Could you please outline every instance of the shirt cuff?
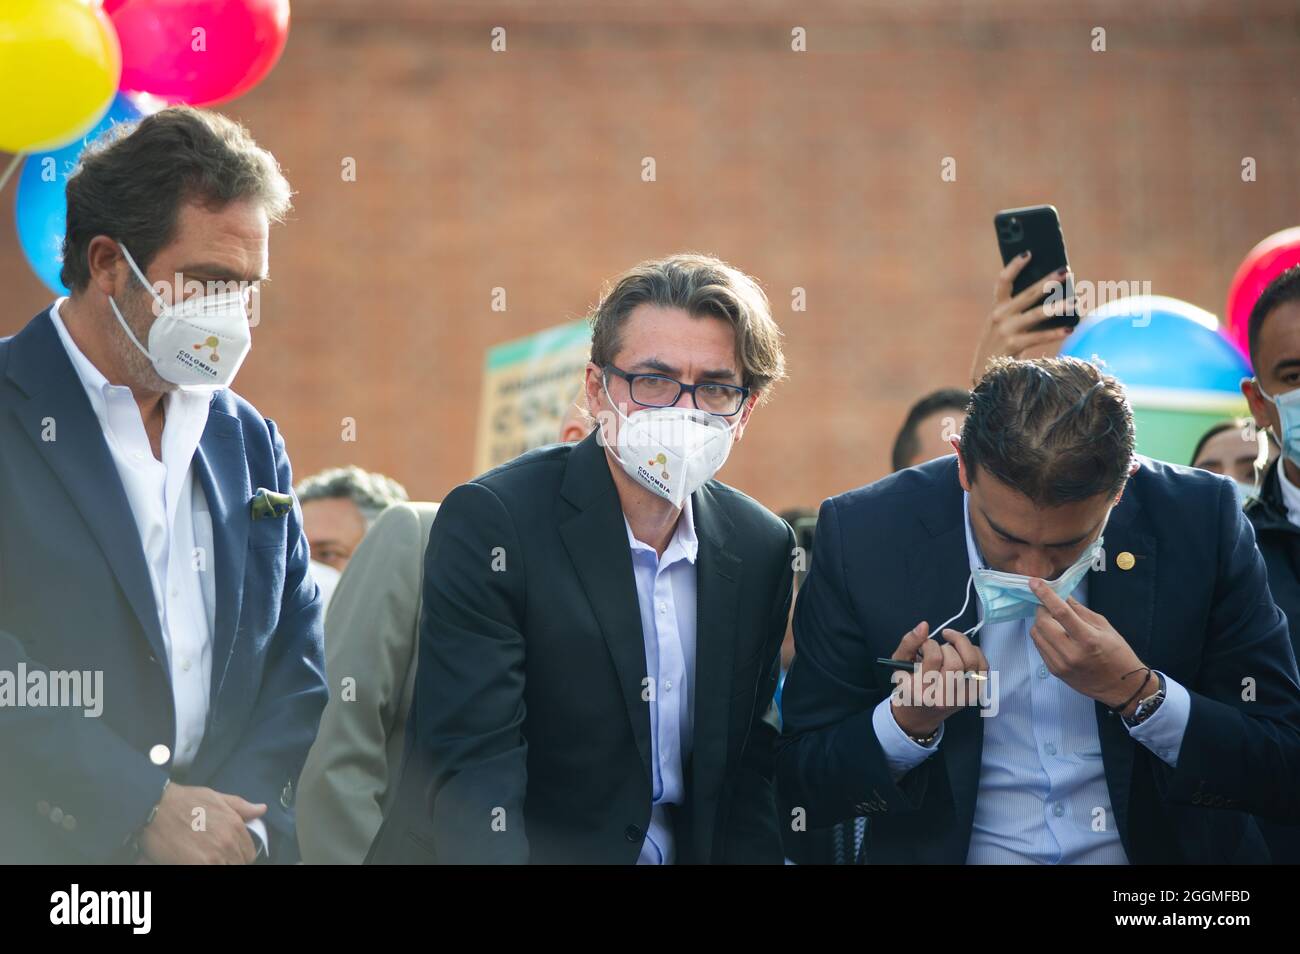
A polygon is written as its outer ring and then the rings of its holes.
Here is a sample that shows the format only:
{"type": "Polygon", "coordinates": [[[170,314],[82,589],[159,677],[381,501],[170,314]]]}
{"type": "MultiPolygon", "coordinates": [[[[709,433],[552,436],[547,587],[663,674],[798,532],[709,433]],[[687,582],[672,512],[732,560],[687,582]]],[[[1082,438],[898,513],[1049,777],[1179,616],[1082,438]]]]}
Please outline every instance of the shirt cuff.
{"type": "Polygon", "coordinates": [[[944,729],[941,725],[932,744],[927,747],[919,744],[904,732],[894,718],[891,702],[892,694],[883,699],[873,711],[872,720],[874,730],[883,752],[892,777],[896,781],[908,772],[919,765],[936,752],[942,739],[944,729]]]}
{"type": "Polygon", "coordinates": [[[269,839],[267,829],[263,819],[259,818],[245,823],[254,838],[254,843],[258,850],[257,854],[261,857],[269,858],[269,839]]]}
{"type": "Polygon", "coordinates": [[[1171,767],[1176,767],[1190,715],[1191,700],[1189,691],[1164,673],[1159,673],[1165,684],[1165,700],[1151,716],[1135,727],[1126,726],[1132,738],[1141,743],[1171,767]]]}

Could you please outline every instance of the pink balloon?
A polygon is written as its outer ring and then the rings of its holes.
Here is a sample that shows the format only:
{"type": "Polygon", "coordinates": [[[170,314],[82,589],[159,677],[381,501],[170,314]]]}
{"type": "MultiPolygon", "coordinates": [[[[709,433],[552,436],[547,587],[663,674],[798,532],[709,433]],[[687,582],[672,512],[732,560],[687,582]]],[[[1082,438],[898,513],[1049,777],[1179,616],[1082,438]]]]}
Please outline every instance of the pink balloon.
{"type": "Polygon", "coordinates": [[[1231,283],[1226,308],[1227,323],[1224,332],[1243,354],[1249,357],[1248,330],[1250,312],[1267,285],[1286,269],[1300,264],[1300,226],[1280,231],[1264,239],[1249,252],[1239,267],[1231,283]]]}
{"type": "Polygon", "coordinates": [[[197,106],[222,102],[242,95],[262,80],[278,60],[286,42],[289,23],[289,0],[124,0],[111,15],[122,46],[122,89],[150,93],[172,103],[186,103],[197,106]]]}
{"type": "Polygon", "coordinates": [[[110,15],[127,2],[129,0],[102,0],[102,8],[106,14],[110,15]]]}

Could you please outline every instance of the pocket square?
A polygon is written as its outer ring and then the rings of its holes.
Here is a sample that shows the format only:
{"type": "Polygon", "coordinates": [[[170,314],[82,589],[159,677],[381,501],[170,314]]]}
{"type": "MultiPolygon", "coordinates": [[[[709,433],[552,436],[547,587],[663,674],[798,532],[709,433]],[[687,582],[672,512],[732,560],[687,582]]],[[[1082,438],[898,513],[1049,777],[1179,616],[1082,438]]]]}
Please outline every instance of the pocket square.
{"type": "Polygon", "coordinates": [[[264,488],[259,488],[250,502],[251,520],[257,520],[267,518],[277,518],[285,516],[293,510],[293,498],[291,494],[278,493],[264,488]]]}

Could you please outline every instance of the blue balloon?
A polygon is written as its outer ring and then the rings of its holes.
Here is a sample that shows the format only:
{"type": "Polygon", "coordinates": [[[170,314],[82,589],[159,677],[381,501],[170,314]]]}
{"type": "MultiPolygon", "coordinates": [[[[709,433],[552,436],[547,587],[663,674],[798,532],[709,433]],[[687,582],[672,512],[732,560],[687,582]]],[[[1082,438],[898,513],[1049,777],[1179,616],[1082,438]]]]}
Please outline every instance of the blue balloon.
{"type": "Polygon", "coordinates": [[[1240,381],[1252,373],[1241,353],[1222,334],[1208,326],[1201,309],[1177,300],[1151,296],[1117,301],[1106,307],[1105,312],[1081,323],[1077,330],[1064,342],[1061,353],[1087,360],[1102,359],[1105,371],[1130,388],[1150,388],[1221,392],[1240,396],[1240,381]]]}
{"type": "Polygon", "coordinates": [[[66,181],[86,145],[115,124],[137,120],[145,114],[132,100],[119,92],[98,125],[82,139],[54,151],[31,154],[25,159],[18,183],[15,210],[16,225],[21,248],[30,266],[45,285],[58,295],[69,294],[59,277],[62,265],[62,245],[66,228],[66,181]]]}

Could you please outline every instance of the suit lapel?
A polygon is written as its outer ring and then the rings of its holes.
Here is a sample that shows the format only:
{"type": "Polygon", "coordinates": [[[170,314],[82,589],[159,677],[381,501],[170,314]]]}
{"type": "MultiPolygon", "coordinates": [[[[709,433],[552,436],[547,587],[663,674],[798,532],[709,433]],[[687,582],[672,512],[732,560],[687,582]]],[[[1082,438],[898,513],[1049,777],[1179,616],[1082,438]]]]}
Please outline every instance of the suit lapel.
{"type": "Polygon", "coordinates": [[[31,322],[13,341],[10,376],[29,397],[15,411],[28,437],[59,479],[98,544],[141,625],[155,657],[163,663],[168,658],[139,531],[100,424],[88,402],[85,391],[46,311],[31,322]]]}
{"type": "Polygon", "coordinates": [[[736,622],[740,596],[741,559],[729,546],[733,525],[707,484],[692,496],[693,514],[699,546],[695,570],[697,587],[695,684],[693,688],[693,752],[688,765],[689,793],[694,809],[696,846],[709,846],[712,840],[712,814],[707,809],[708,800],[715,799],[726,771],[731,704],[740,687],[733,685],[737,635],[736,622]]]}
{"type": "Polygon", "coordinates": [[[610,654],[647,780],[652,780],[649,705],[643,694],[647,668],[638,599],[626,529],[618,496],[605,459],[605,451],[599,443],[595,431],[571,450],[560,494],[578,510],[559,525],[561,539],[575,567],[610,654]]]}
{"type": "MultiPolygon", "coordinates": [[[[1125,638],[1139,658],[1144,658],[1150,646],[1154,613],[1157,551],[1155,536],[1142,531],[1138,518],[1140,511],[1132,485],[1135,475],[1120,504],[1115,507],[1104,532],[1105,570],[1088,575],[1088,606],[1105,617],[1119,634],[1125,638]]],[[[1101,703],[1095,705],[1099,737],[1116,826],[1124,841],[1128,841],[1128,813],[1134,754],[1134,742],[1119,717],[1110,715],[1101,703]]]]}
{"type": "MultiPolygon", "coordinates": [[[[908,575],[912,590],[913,624],[925,619],[933,630],[965,606],[960,616],[946,627],[964,631],[978,623],[978,599],[969,587],[971,569],[967,547],[962,490],[958,479],[956,460],[953,456],[948,466],[936,472],[934,478],[939,485],[938,506],[924,509],[917,514],[929,532],[921,547],[908,555],[908,575]]],[[[955,714],[945,721],[942,753],[958,817],[964,820],[972,818],[978,792],[983,738],[983,720],[975,707],[955,714]]],[[[959,829],[969,834],[969,824],[963,824],[959,829]]],[[[978,632],[972,640],[978,645],[978,632]]]]}
{"type": "Polygon", "coordinates": [[[242,603],[250,519],[249,502],[252,494],[247,471],[240,424],[236,418],[214,408],[210,409],[206,426],[192,464],[206,496],[211,518],[214,551],[209,563],[215,575],[214,585],[215,601],[211,682],[211,700],[217,699],[228,668],[242,603]]]}

